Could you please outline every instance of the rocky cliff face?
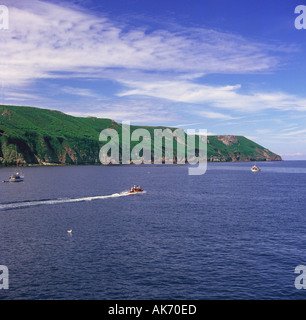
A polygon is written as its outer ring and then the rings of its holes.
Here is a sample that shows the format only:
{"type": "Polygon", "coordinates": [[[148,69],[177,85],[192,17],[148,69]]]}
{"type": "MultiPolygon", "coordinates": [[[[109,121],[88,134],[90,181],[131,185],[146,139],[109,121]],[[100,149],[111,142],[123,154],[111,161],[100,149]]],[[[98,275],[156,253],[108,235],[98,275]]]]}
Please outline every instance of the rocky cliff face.
{"type": "Polygon", "coordinates": [[[282,158],[278,155],[265,148],[246,138],[241,136],[225,135],[220,136],[212,136],[208,137],[208,161],[214,162],[235,161],[282,161],[282,158]]]}
{"type": "Polygon", "coordinates": [[[219,135],[221,136],[216,136],[219,141],[223,142],[224,145],[229,146],[234,145],[232,144],[238,143],[238,141],[236,137],[237,136],[229,135],[219,135]]]}
{"type": "Polygon", "coordinates": [[[99,145],[98,141],[85,140],[83,142],[86,147],[77,142],[72,146],[70,146],[71,140],[59,142],[49,137],[38,137],[35,139],[16,140],[5,137],[0,133],[0,164],[7,165],[12,165],[16,163],[17,154],[18,154],[18,158],[22,164],[36,164],[40,165],[61,164],[95,164],[99,162],[98,155],[99,157],[99,145]]]}

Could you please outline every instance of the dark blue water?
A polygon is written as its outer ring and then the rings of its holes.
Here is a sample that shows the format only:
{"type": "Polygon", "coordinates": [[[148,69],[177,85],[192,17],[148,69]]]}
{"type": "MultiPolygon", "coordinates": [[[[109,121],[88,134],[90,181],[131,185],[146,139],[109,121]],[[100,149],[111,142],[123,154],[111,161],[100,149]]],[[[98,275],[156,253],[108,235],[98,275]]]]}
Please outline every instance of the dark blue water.
{"type": "MultiPolygon", "coordinates": [[[[306,298],[306,290],[297,290],[294,285],[295,276],[294,270],[297,265],[306,264],[306,161],[290,162],[259,163],[262,173],[251,173],[251,163],[219,163],[209,164],[207,174],[200,176],[189,176],[185,166],[160,167],[134,166],[103,167],[95,166],[63,167],[30,167],[24,169],[25,182],[17,184],[0,183],[0,264],[9,267],[9,290],[0,290],[0,299],[299,299],[306,298]],[[134,183],[145,187],[146,193],[127,196],[120,193],[129,189],[134,183]],[[74,230],[70,236],[66,231],[70,229],[74,230]]],[[[0,180],[7,179],[12,172],[9,168],[0,169],[0,180]]]]}

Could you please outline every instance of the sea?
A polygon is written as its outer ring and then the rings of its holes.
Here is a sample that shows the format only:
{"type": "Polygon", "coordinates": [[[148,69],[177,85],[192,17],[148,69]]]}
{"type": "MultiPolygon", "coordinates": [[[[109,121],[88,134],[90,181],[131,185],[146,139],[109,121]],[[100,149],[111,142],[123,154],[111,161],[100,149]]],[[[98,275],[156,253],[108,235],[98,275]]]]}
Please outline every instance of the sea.
{"type": "MultiPolygon", "coordinates": [[[[0,289],[0,300],[164,300],[259,300],[306,299],[306,272],[304,287],[302,278],[299,289],[295,284],[300,272],[295,273],[296,267],[306,265],[306,161],[258,162],[260,173],[251,173],[252,163],[209,163],[206,174],[195,176],[188,175],[188,166],[171,165],[97,166],[56,166],[23,168],[25,179],[23,183],[0,183],[0,265],[8,269],[8,287],[0,289]],[[133,185],[140,185],[146,191],[138,194],[126,194],[133,185]]],[[[7,180],[13,172],[13,168],[0,168],[0,180],[7,180]]]]}

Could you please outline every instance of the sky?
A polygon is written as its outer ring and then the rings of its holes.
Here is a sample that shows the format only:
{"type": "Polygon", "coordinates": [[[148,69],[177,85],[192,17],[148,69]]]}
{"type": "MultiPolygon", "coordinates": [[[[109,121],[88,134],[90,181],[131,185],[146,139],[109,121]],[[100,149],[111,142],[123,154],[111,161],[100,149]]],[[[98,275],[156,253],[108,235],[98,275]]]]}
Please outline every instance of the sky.
{"type": "Polygon", "coordinates": [[[32,106],[57,110],[76,116],[92,116],[130,122],[137,125],[160,125],[185,129],[206,129],[211,135],[242,135],[281,155],[286,160],[306,160],[306,29],[295,29],[295,19],[299,16],[295,12],[296,6],[305,4],[302,0],[107,0],[0,0],[0,5],[7,5],[9,16],[9,29],[0,31],[0,104],[32,106]]]}

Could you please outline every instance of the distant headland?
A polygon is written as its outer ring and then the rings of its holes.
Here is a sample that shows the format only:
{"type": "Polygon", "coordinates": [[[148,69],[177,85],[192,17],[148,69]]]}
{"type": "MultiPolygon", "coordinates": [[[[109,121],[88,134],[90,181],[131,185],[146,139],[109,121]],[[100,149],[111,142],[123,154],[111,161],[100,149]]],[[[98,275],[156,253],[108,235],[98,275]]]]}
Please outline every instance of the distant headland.
{"type": "MultiPolygon", "coordinates": [[[[16,164],[16,153],[22,165],[61,165],[100,164],[99,157],[99,151],[102,145],[99,139],[99,135],[102,130],[109,128],[117,130],[120,136],[121,124],[109,119],[103,119],[92,117],[76,117],[65,114],[59,111],[29,107],[0,105],[0,166],[8,166],[16,164]]],[[[281,157],[262,146],[242,136],[227,135],[207,136],[207,161],[212,162],[249,161],[282,161],[281,157]]],[[[165,127],[138,126],[135,125],[131,126],[131,132],[136,129],[143,128],[152,133],[156,128],[165,129],[165,127]]],[[[175,142],[173,147],[174,161],[175,163],[176,149],[176,144],[175,142]]],[[[176,139],[175,139],[177,143],[184,143],[176,139]]],[[[133,148],[133,142],[130,147],[133,148]]]]}

